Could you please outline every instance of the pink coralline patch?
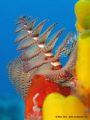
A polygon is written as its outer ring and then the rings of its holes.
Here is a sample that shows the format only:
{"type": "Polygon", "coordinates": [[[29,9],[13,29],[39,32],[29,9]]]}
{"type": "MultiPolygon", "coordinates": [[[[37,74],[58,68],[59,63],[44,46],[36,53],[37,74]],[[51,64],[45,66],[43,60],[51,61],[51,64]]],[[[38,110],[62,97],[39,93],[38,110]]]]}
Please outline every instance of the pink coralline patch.
{"type": "MultiPolygon", "coordinates": [[[[25,102],[25,118],[34,114],[35,115],[37,115],[37,112],[34,111],[34,108],[35,104],[33,99],[37,93],[38,95],[35,99],[35,100],[37,104],[37,108],[42,109],[42,107],[45,97],[49,94],[53,92],[56,92],[61,94],[65,96],[68,96],[70,94],[71,88],[69,87],[63,87],[58,84],[57,83],[46,80],[45,79],[43,75],[35,75],[33,79],[27,95],[25,102]]],[[[38,116],[41,116],[42,114],[42,110],[40,110],[38,114],[38,116]]]]}

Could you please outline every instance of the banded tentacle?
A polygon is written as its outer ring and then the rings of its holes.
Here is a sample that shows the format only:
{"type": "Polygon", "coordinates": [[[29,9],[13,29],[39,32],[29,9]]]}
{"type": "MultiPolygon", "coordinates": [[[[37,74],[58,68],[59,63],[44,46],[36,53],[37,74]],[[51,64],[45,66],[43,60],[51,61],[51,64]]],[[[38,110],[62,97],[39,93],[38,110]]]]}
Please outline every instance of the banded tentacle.
{"type": "MultiPolygon", "coordinates": [[[[33,58],[41,53],[45,53],[44,54],[48,56],[49,54],[50,57],[52,53],[51,52],[53,48],[55,43],[60,35],[64,30],[64,28],[62,29],[52,36],[46,40],[47,43],[47,41],[49,42],[45,45],[44,43],[42,48],[39,43],[39,45],[34,45],[25,50],[21,53],[20,58],[25,61],[29,60],[33,58]],[[41,47],[41,48],[40,49],[40,47],[41,47]],[[47,54],[48,54],[48,55],[47,55],[47,54]]],[[[41,40],[42,40],[42,39],[41,38],[41,40]]],[[[45,41],[44,40],[44,42],[45,42],[45,41]]],[[[25,44],[24,43],[24,45],[25,45],[25,44]]]]}
{"type": "Polygon", "coordinates": [[[73,34],[75,35],[71,37],[67,43],[68,44],[69,44],[69,48],[67,46],[67,45],[65,46],[63,51],[62,54],[64,52],[69,58],[69,59],[65,66],[63,67],[59,70],[53,70],[55,71],[51,70],[50,72],[46,73],[45,73],[44,77],[45,75],[46,79],[51,79],[55,81],[56,80],[60,79],[61,80],[65,80],[66,82],[66,80],[70,81],[74,79],[75,76],[74,71],[76,60],[77,56],[76,52],[77,54],[77,43],[76,34],[73,34]],[[69,49],[71,50],[70,51],[66,50],[69,49]],[[70,42],[71,40],[71,44],[70,42]],[[67,55],[66,53],[67,51],[67,55]]]}
{"type": "Polygon", "coordinates": [[[26,16],[27,15],[23,16],[16,19],[18,20],[15,25],[21,24],[26,25],[32,16],[28,17],[29,18],[24,19],[26,16]]]}
{"type": "Polygon", "coordinates": [[[31,37],[24,39],[22,40],[24,41],[21,41],[19,46],[18,46],[17,50],[23,50],[33,45],[37,44],[38,46],[42,45],[43,48],[45,42],[51,31],[57,23],[56,23],[51,26],[43,33],[39,36],[38,37],[34,37],[30,38],[31,37]]]}
{"type": "Polygon", "coordinates": [[[17,18],[15,19],[17,20],[24,20],[27,15],[21,15],[17,18]]]}
{"type": "Polygon", "coordinates": [[[24,101],[25,97],[26,99],[27,93],[28,91],[31,83],[29,82],[28,84],[27,81],[29,78],[31,74],[30,72],[26,73],[23,72],[23,60],[22,62],[18,56],[17,58],[16,58],[9,63],[7,67],[9,77],[10,81],[14,87],[16,91],[24,101]]]}
{"type": "Polygon", "coordinates": [[[49,20],[47,19],[45,20],[35,27],[33,30],[23,31],[18,35],[15,41],[15,43],[19,42],[24,39],[30,37],[35,37],[39,36],[41,29],[42,31],[42,27],[43,27],[45,22],[49,20]]]}
{"type": "Polygon", "coordinates": [[[67,42],[71,36],[71,33],[69,33],[62,43],[58,48],[58,50],[57,54],[50,59],[47,59],[47,56],[43,54],[40,54],[34,58],[30,60],[25,62],[24,66],[24,70],[25,72],[29,72],[29,71],[39,67],[43,65],[44,64],[49,63],[53,64],[54,61],[55,63],[58,59],[59,62],[59,59],[63,50],[64,47],[66,46],[67,42]],[[31,64],[35,61],[38,61],[36,62],[33,64],[31,64]]]}
{"type": "MultiPolygon", "coordinates": [[[[32,80],[31,79],[35,76],[33,75],[39,74],[43,74],[44,75],[46,79],[54,80],[55,81],[59,79],[60,80],[66,80],[64,81],[69,80],[70,80],[74,78],[73,74],[73,70],[71,70],[71,68],[74,64],[76,59],[76,45],[71,53],[70,58],[66,65],[65,66],[61,68],[61,67],[56,70],[55,71],[55,66],[58,67],[56,66],[60,65],[60,63],[58,59],[56,62],[53,62],[50,64],[51,63],[45,64],[40,67],[39,68],[37,72],[31,75],[28,81],[28,82],[32,80]],[[41,70],[44,69],[43,71],[41,70]]],[[[64,45],[68,42],[65,43],[65,41],[67,41],[72,38],[69,37],[71,37],[71,33],[69,33],[62,44],[63,44],[65,48],[67,45],[66,46],[64,45]]],[[[61,47],[59,45],[58,50],[59,52],[60,49],[61,47]]],[[[58,55],[57,56],[61,54],[58,52],[58,55]]]]}
{"type": "Polygon", "coordinates": [[[69,59],[65,66],[56,70],[54,68],[54,63],[53,65],[49,63],[47,64],[45,64],[40,67],[39,68],[35,73],[30,76],[28,82],[30,82],[35,75],[38,74],[43,74],[44,75],[46,79],[54,81],[58,81],[56,80],[65,82],[68,81],[72,81],[73,80],[75,76],[73,75],[74,67],[76,59],[76,57],[77,45],[75,45],[75,46],[71,53],[69,57],[69,59]],[[44,69],[43,71],[41,70],[44,69]]]}
{"type": "MultiPolygon", "coordinates": [[[[8,70],[9,77],[11,81],[11,82],[20,96],[24,99],[23,100],[25,99],[29,88],[31,83],[31,79],[33,78],[35,74],[42,74],[44,75],[46,79],[54,80],[55,81],[60,78],[61,80],[61,77],[63,81],[68,79],[68,76],[71,75],[71,68],[69,66],[71,62],[72,64],[71,57],[73,61],[73,54],[70,58],[70,63],[69,61],[66,65],[66,67],[61,68],[60,65],[59,59],[62,53],[66,52],[67,48],[66,47],[67,43],[71,36],[71,32],[65,39],[64,42],[62,42],[61,46],[60,44],[55,55],[52,54],[52,49],[59,36],[64,30],[64,28],[59,31],[51,37],[49,39],[48,37],[51,31],[54,27],[56,24],[56,23],[51,26],[41,35],[39,35],[41,31],[44,24],[47,20],[45,20],[38,25],[33,29],[33,27],[35,23],[38,18],[35,19],[29,23],[28,24],[30,17],[26,19],[26,14],[25,16],[21,16],[17,19],[20,21],[16,22],[16,25],[20,24],[20,26],[16,29],[15,33],[20,32],[19,36],[16,38],[15,43],[20,42],[20,44],[17,49],[18,50],[22,50],[21,56],[13,60],[9,63],[7,68],[8,70]],[[30,64],[26,64],[29,62],[30,62],[30,64]],[[26,65],[26,69],[25,71],[25,67],[26,65]],[[67,69],[69,70],[67,71],[66,71],[67,69]],[[57,71],[56,69],[57,67],[57,71]],[[70,71],[69,69],[70,68],[70,71]]],[[[74,52],[69,52],[72,53],[74,52]]]]}
{"type": "Polygon", "coordinates": [[[58,70],[51,70],[47,72],[47,70],[44,74],[44,75],[46,79],[50,79],[54,80],[54,81],[59,79],[62,80],[66,81],[66,80],[70,81],[73,80],[75,76],[73,75],[74,67],[76,60],[76,58],[77,54],[76,56],[77,49],[77,45],[75,45],[75,46],[71,53],[69,57],[69,59],[65,66],[58,70]]]}
{"type": "Polygon", "coordinates": [[[25,25],[21,24],[17,27],[14,33],[16,34],[17,33],[21,31],[25,31],[26,30],[27,31],[32,30],[35,23],[39,18],[37,18],[33,20],[29,23],[25,25]]]}
{"type": "Polygon", "coordinates": [[[54,81],[56,81],[57,83],[57,79],[59,83],[61,80],[61,82],[72,81],[73,80],[75,76],[73,75],[73,71],[74,71],[72,67],[75,62],[76,58],[76,45],[72,52],[70,56],[70,58],[66,65],[63,67],[57,70],[54,69],[54,66],[49,63],[47,64],[45,64],[38,69],[39,70],[35,72],[37,73],[32,74],[29,78],[28,82],[32,81],[30,80],[35,76],[33,75],[39,74],[43,74],[44,75],[46,79],[54,81]],[[44,71],[41,70],[44,69],[44,71]]]}

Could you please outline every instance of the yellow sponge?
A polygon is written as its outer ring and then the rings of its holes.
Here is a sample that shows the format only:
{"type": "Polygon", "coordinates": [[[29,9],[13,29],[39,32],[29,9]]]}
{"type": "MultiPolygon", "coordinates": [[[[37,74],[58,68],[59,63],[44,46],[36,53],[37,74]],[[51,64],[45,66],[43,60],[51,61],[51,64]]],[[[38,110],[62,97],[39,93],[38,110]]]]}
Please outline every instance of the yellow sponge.
{"type": "Polygon", "coordinates": [[[85,89],[86,89],[89,94],[90,92],[90,30],[89,30],[87,31],[86,31],[82,33],[81,34],[78,39],[77,44],[77,55],[76,70],[77,80],[81,82],[81,84],[84,88],[85,89]]]}
{"type": "Polygon", "coordinates": [[[75,5],[75,12],[77,20],[81,27],[86,30],[86,29],[90,29],[90,0],[79,0],[75,5]]]}
{"type": "Polygon", "coordinates": [[[78,22],[79,21],[76,21],[76,25],[75,25],[78,32],[84,31],[84,30],[80,25],[78,22]]]}
{"type": "Polygon", "coordinates": [[[90,120],[90,116],[89,114],[85,114],[86,107],[84,105],[77,97],[73,96],[64,97],[58,93],[52,93],[48,95],[45,100],[43,106],[43,120],[55,120],[59,119],[62,120],[66,119],[68,120],[72,119],[70,120],[76,120],[74,119],[79,120],[90,120]]]}

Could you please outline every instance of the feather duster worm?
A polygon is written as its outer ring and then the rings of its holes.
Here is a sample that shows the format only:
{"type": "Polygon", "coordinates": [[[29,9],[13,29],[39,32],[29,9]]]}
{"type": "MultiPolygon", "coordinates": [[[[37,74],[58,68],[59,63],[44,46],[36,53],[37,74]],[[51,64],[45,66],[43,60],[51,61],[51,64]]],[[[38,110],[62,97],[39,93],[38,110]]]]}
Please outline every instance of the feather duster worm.
{"type": "MultiPolygon", "coordinates": [[[[70,90],[72,86],[73,84],[74,86],[73,79],[75,79],[75,75],[74,70],[76,58],[77,44],[77,36],[74,34],[73,36],[70,31],[67,35],[61,44],[60,44],[54,49],[54,53],[56,54],[53,54],[52,50],[57,40],[61,34],[65,29],[66,28],[63,28],[54,34],[50,37],[49,36],[52,30],[57,24],[58,23],[55,23],[48,28],[41,34],[40,33],[44,25],[48,20],[47,19],[40,23],[33,29],[33,27],[38,18],[35,19],[30,22],[29,23],[29,19],[31,19],[31,17],[26,18],[26,15],[22,16],[20,16],[17,20],[16,25],[19,25],[15,31],[15,33],[21,32],[20,33],[15,40],[15,43],[19,43],[18,48],[17,46],[17,51],[22,50],[20,56],[11,61],[8,65],[7,68],[10,80],[17,92],[22,98],[28,106],[29,104],[28,100],[31,101],[32,101],[32,104],[30,103],[31,108],[27,107],[26,106],[25,113],[26,118],[27,118],[29,113],[32,114],[33,114],[33,100],[34,97],[37,92],[38,91],[41,96],[41,97],[39,95],[39,99],[42,97],[43,97],[43,99],[41,103],[43,103],[44,97],[45,99],[46,94],[44,94],[42,95],[42,92],[46,93],[59,92],[60,93],[64,95],[65,95],[62,91],[65,90],[65,86],[63,90],[63,87],[61,86],[65,81],[65,84],[68,83],[66,84],[70,83],[69,86],[71,87],[66,87],[68,93],[67,95],[70,94],[70,90]],[[35,88],[35,84],[32,85],[33,81],[35,82],[33,79],[34,76],[38,74],[40,74],[44,76],[44,78],[46,81],[40,83],[38,80],[37,85],[37,89],[35,88]],[[62,54],[69,57],[69,59],[65,66],[63,67],[59,60],[62,54]],[[45,86],[42,91],[41,93],[39,89],[42,89],[42,85],[44,85],[45,82],[46,88],[45,86]],[[47,89],[48,85],[50,87],[50,91],[49,92],[48,91],[47,89]],[[37,90],[32,91],[32,88],[36,89],[37,90]],[[53,84],[54,86],[56,88],[53,88],[53,84]],[[56,90],[59,88],[59,91],[56,90]],[[49,84],[49,82],[51,82],[50,85],[49,84]],[[68,90],[69,88],[69,92],[68,90]]],[[[38,100],[38,104],[37,105],[39,104],[39,100],[38,100]]]]}
{"type": "Polygon", "coordinates": [[[74,67],[76,56],[76,45],[77,39],[76,35],[73,35],[70,33],[66,36],[62,43],[57,46],[54,51],[55,52],[55,56],[52,52],[52,50],[56,42],[60,35],[65,29],[66,28],[63,28],[50,37],[48,39],[48,37],[52,30],[57,24],[58,23],[55,23],[52,25],[44,32],[40,35],[39,36],[41,29],[42,31],[43,26],[47,20],[45,20],[39,24],[33,29],[33,27],[38,18],[35,19],[30,22],[29,21],[29,20],[31,17],[25,19],[26,15],[25,16],[21,16],[18,18],[17,19],[16,25],[19,24],[20,24],[15,31],[15,33],[20,32],[15,41],[15,43],[20,42],[19,47],[18,45],[17,51],[22,50],[22,51],[19,57],[16,58],[9,63],[7,67],[9,76],[9,78],[14,86],[16,90],[21,96],[24,100],[26,98],[29,87],[31,83],[32,78],[37,74],[41,74],[44,75],[45,79],[51,80],[55,82],[56,81],[58,80],[63,82],[72,80],[74,77],[74,67]],[[69,56],[69,59],[65,66],[63,68],[59,60],[61,56],[61,54],[65,54],[65,55],[69,56]]]}
{"type": "MultiPolygon", "coordinates": [[[[17,46],[17,51],[22,50],[20,56],[16,58],[9,63],[7,67],[10,81],[13,85],[18,93],[22,98],[25,102],[25,119],[32,120],[39,119],[37,120],[42,120],[42,104],[43,106],[43,119],[45,120],[49,120],[51,119],[50,115],[54,118],[56,113],[64,114],[63,113],[68,116],[68,114],[77,115],[82,114],[80,115],[85,115],[89,113],[90,113],[90,105],[89,101],[90,95],[90,84],[88,83],[89,79],[89,71],[87,72],[83,69],[79,70],[78,67],[83,68],[81,64],[82,63],[83,63],[82,59],[86,61],[84,65],[83,66],[89,69],[89,68],[86,63],[90,66],[89,61],[90,56],[87,57],[88,50],[90,46],[89,36],[90,32],[90,31],[87,31],[79,36],[78,45],[78,54],[76,54],[77,52],[77,39],[78,35],[73,35],[70,33],[66,36],[62,43],[57,46],[53,51],[52,53],[52,50],[57,40],[61,34],[65,29],[66,28],[63,28],[54,34],[50,37],[49,36],[52,30],[57,24],[58,23],[55,23],[48,28],[41,35],[40,33],[44,25],[48,20],[48,19],[44,20],[33,29],[35,22],[40,18],[37,18],[29,22],[32,16],[26,18],[26,15],[22,16],[20,16],[17,20],[16,25],[19,25],[15,31],[15,33],[16,33],[20,32],[15,41],[15,43],[19,43],[18,48],[17,46]],[[59,59],[60,59],[62,55],[69,56],[69,60],[63,68],[62,65],[59,59]],[[82,58],[81,55],[83,55],[83,49],[81,43],[85,43],[83,45],[86,50],[86,58],[82,58]],[[75,70],[77,73],[77,84],[79,80],[80,81],[82,86],[78,85],[75,83],[76,77],[75,70]],[[78,57],[77,61],[76,70],[74,69],[75,67],[76,57],[78,57]],[[67,111],[68,107],[70,107],[74,110],[71,111],[67,111]],[[68,86],[63,87],[63,83],[68,85],[68,86]],[[70,93],[73,85],[75,85],[71,91],[75,93],[70,93]],[[52,111],[55,107],[55,111],[53,115],[52,115],[53,111],[52,111]],[[78,105],[78,109],[80,111],[77,111],[77,106],[74,105],[76,104],[78,105]],[[86,81],[84,77],[81,77],[85,75],[87,79],[86,81]],[[83,73],[85,74],[81,75],[81,71],[85,72],[83,73]],[[47,113],[49,109],[50,113],[51,114],[47,114],[47,113]],[[69,94],[77,95],[76,97],[69,94]],[[59,111],[60,106],[61,108],[61,112],[59,111]],[[67,102],[69,104],[63,105],[67,102]],[[86,40],[82,41],[82,38],[86,40]],[[44,101],[45,97],[47,99],[44,101]],[[53,93],[53,92],[57,92],[58,93],[53,93]],[[76,90],[78,87],[78,91],[76,90]],[[79,97],[80,99],[76,98],[79,97]],[[72,100],[72,105],[71,103],[72,100]]],[[[81,32],[85,30],[90,29],[90,0],[81,0],[76,3],[75,7],[75,11],[77,19],[76,26],[77,31],[81,32]]],[[[90,119],[90,116],[89,118],[86,119],[90,119]]]]}

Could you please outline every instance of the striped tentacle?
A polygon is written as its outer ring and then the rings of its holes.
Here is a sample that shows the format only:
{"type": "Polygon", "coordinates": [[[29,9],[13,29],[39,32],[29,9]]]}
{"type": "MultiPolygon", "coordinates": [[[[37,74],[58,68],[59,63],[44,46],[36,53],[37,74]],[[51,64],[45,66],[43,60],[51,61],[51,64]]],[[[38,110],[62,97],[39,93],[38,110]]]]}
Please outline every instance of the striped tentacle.
{"type": "Polygon", "coordinates": [[[32,73],[32,74],[29,78],[27,82],[27,83],[30,82],[31,82],[31,81],[35,75],[40,74],[44,75],[46,72],[47,71],[48,72],[54,68],[50,63],[45,64],[43,65],[38,68],[36,68],[36,71],[32,73]]]}
{"type": "Polygon", "coordinates": [[[71,68],[72,70],[71,64],[73,67],[73,63],[75,63],[76,55],[75,56],[76,51],[73,48],[69,56],[69,60],[65,66],[61,68],[57,66],[60,65],[59,59],[62,53],[66,52],[68,48],[67,46],[68,41],[71,36],[71,33],[68,34],[64,41],[56,50],[57,51],[55,55],[52,54],[52,49],[55,43],[59,36],[64,30],[65,28],[62,29],[55,34],[50,38],[48,38],[49,35],[51,31],[57,23],[54,24],[47,29],[44,33],[39,36],[40,32],[41,31],[44,24],[47,20],[45,20],[38,25],[33,29],[33,27],[35,23],[38,18],[34,19],[32,22],[28,23],[31,17],[25,19],[26,15],[25,16],[21,16],[18,18],[16,19],[18,20],[16,24],[16,25],[20,24],[20,26],[16,29],[15,33],[20,32],[19,36],[16,38],[15,43],[20,42],[20,44],[17,50],[23,50],[20,56],[9,63],[7,68],[9,76],[9,78],[11,82],[20,96],[24,99],[23,100],[26,98],[31,82],[32,78],[37,74],[42,74],[44,75],[46,79],[55,81],[59,79],[64,81],[65,80],[69,80],[69,78],[72,79],[71,74],[72,73],[71,68]],[[52,58],[48,58],[48,56],[50,57],[52,58]],[[57,69],[55,68],[56,66],[57,68],[57,69]],[[74,53],[74,57],[73,55],[74,53]]]}
{"type": "Polygon", "coordinates": [[[29,23],[25,25],[21,24],[17,27],[14,33],[16,34],[17,33],[21,31],[23,31],[27,30],[25,31],[32,30],[35,23],[39,18],[37,18],[33,20],[29,23]]]}
{"type": "MultiPolygon", "coordinates": [[[[40,67],[42,65],[47,63],[52,62],[57,60],[57,58],[54,57],[48,60],[47,57],[48,57],[48,54],[50,51],[49,50],[47,54],[44,55],[44,54],[41,53],[41,54],[40,54],[32,59],[31,59],[25,62],[24,64],[24,72],[27,72],[34,69],[40,67]],[[34,62],[34,64],[33,63],[34,62]],[[36,62],[37,61],[37,62],[36,62]]],[[[52,41],[57,40],[61,32],[60,30],[58,33],[53,36],[53,40],[52,41]]],[[[63,42],[62,44],[64,44],[63,42]]],[[[66,40],[67,41],[67,40],[66,40]]],[[[66,42],[65,42],[66,43],[66,42]]],[[[50,49],[49,49],[50,50],[50,49]]],[[[52,50],[52,49],[51,49],[52,50]]]]}
{"type": "Polygon", "coordinates": [[[44,26],[44,24],[47,20],[48,19],[45,20],[35,27],[33,30],[23,31],[18,35],[15,41],[15,43],[19,42],[24,39],[30,37],[35,37],[39,36],[40,32],[41,31],[43,26],[44,26]]]}
{"type": "Polygon", "coordinates": [[[57,24],[58,23],[55,23],[49,27],[45,32],[38,37],[38,41],[37,42],[38,46],[42,46],[40,47],[44,46],[44,44],[52,30],[57,24]]]}
{"type": "Polygon", "coordinates": [[[21,15],[17,18],[15,19],[17,20],[24,20],[27,15],[21,15]]]}
{"type": "Polygon", "coordinates": [[[39,47],[45,46],[44,45],[44,44],[51,31],[57,23],[54,24],[48,28],[45,32],[40,35],[41,36],[36,37],[23,39],[23,41],[21,41],[19,46],[18,46],[17,50],[21,50],[22,49],[23,50],[33,45],[38,44],[39,47]],[[41,46],[41,45],[42,45],[43,46],[41,46]]]}
{"type": "Polygon", "coordinates": [[[27,25],[28,22],[32,16],[28,17],[29,18],[24,19],[24,15],[22,18],[18,18],[18,21],[14,24],[16,25],[20,24],[27,25]]]}
{"type": "MultiPolygon", "coordinates": [[[[48,79],[52,80],[50,79],[55,80],[59,79],[64,80],[62,79],[66,80],[71,79],[71,73],[69,74],[70,71],[67,70],[71,68],[70,65],[73,65],[73,61],[75,60],[75,56],[77,55],[73,55],[76,53],[76,47],[74,48],[75,50],[73,50],[71,56],[70,54],[70,58],[65,67],[64,67],[59,70],[53,70],[52,68],[48,69],[44,69],[46,68],[42,69],[44,65],[40,67],[39,68],[38,72],[35,74],[39,74],[42,73],[45,77],[47,79],[48,79]],[[40,73],[39,72],[40,68],[41,69],[40,73]],[[74,51],[74,52],[73,53],[73,51],[74,51]],[[74,57],[74,58],[73,59],[73,57],[74,57]],[[68,66],[68,67],[67,68],[67,66],[68,66]]],[[[71,34],[70,32],[65,39],[64,42],[68,40],[70,38],[71,34]]],[[[29,78],[30,81],[33,77],[30,77],[32,78],[29,78]]],[[[65,44],[63,42],[63,44],[65,48],[65,44]]],[[[33,74],[30,76],[35,76],[33,74]]],[[[54,64],[53,63],[53,65],[54,65],[54,64]]]]}
{"type": "Polygon", "coordinates": [[[63,51],[63,50],[65,47],[67,43],[71,37],[71,32],[69,33],[68,34],[63,41],[62,44],[58,45],[58,47],[56,49],[57,51],[55,55],[56,58],[60,58],[61,54],[63,51]]]}
{"type": "MultiPolygon", "coordinates": [[[[46,40],[46,44],[47,42],[46,46],[44,43],[44,47],[40,49],[40,46],[34,45],[36,46],[31,46],[31,49],[30,47],[22,52],[20,56],[21,59],[25,61],[26,61],[35,57],[41,53],[44,53],[46,56],[48,54],[50,56],[53,54],[51,52],[53,48],[55,43],[60,35],[64,30],[64,28],[62,29],[52,36],[46,40]]],[[[49,29],[53,27],[51,26],[45,33],[44,31],[44,35],[47,35],[48,33],[46,32],[49,30],[51,30],[49,29]],[[46,34],[46,33],[47,33],[47,34],[46,34]]],[[[25,43],[24,45],[26,45],[26,42],[25,43]]],[[[28,46],[29,44],[30,43],[27,44],[28,46]]],[[[54,23],[53,25],[55,25],[54,23]]],[[[41,38],[41,36],[39,37],[41,38]]],[[[46,38],[47,38],[47,37],[46,36],[46,38]]],[[[41,40],[42,40],[43,39],[41,39],[41,40]]]]}
{"type": "Polygon", "coordinates": [[[58,70],[49,70],[51,71],[44,74],[44,75],[46,79],[59,80],[57,79],[65,80],[63,81],[69,80],[69,81],[74,79],[74,74],[73,73],[74,69],[73,65],[74,66],[76,59],[77,46],[76,44],[72,51],[69,57],[69,59],[65,66],[58,70]]]}
{"type": "Polygon", "coordinates": [[[58,47],[57,49],[56,47],[57,51],[57,52],[52,59],[50,59],[45,61],[44,60],[42,64],[50,63],[53,64],[53,62],[59,61],[59,59],[63,50],[71,36],[71,32],[70,32],[63,41],[58,47]]]}
{"type": "Polygon", "coordinates": [[[9,76],[9,78],[12,84],[17,92],[20,96],[21,98],[22,96],[23,101],[25,99],[29,88],[31,83],[29,82],[28,84],[27,81],[29,78],[31,74],[30,72],[26,73],[23,72],[23,63],[18,56],[18,58],[17,58],[16,58],[8,64],[7,68],[9,76]]]}
{"type": "MultiPolygon", "coordinates": [[[[43,53],[47,56],[51,56],[48,54],[52,54],[52,50],[58,38],[65,29],[64,27],[63,29],[62,29],[57,32],[46,41],[45,46],[43,49],[43,53]]],[[[41,50],[42,52],[42,49],[41,50]]]]}
{"type": "MultiPolygon", "coordinates": [[[[23,63],[24,63],[19,57],[15,59],[9,63],[7,68],[9,76],[10,79],[13,85],[18,93],[22,98],[23,99],[25,99],[26,96],[29,88],[30,86],[30,82],[28,83],[25,82],[29,79],[27,78],[30,77],[32,73],[35,73],[36,69],[33,71],[33,70],[27,73],[26,74],[23,70],[23,63]]],[[[41,30],[43,25],[46,20],[45,21],[39,24],[33,31],[33,35],[35,35],[36,37],[37,33],[39,33],[38,30],[40,31],[41,30]]],[[[47,32],[51,32],[49,31],[53,29],[53,27],[57,24],[53,24],[48,30],[47,32]]],[[[17,18],[23,21],[25,19],[23,18],[17,18]]],[[[35,37],[34,38],[35,40],[35,37]]]]}

